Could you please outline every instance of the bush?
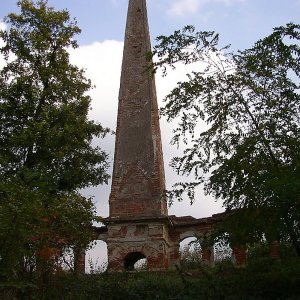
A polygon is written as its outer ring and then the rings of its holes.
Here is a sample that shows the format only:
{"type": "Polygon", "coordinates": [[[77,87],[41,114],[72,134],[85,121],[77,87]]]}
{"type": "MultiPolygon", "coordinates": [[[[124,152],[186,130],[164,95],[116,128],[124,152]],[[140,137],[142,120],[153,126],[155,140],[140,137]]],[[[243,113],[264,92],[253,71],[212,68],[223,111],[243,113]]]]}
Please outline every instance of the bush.
{"type": "Polygon", "coordinates": [[[198,269],[191,272],[182,271],[158,272],[129,272],[114,274],[105,273],[80,275],[64,273],[54,274],[46,283],[39,278],[34,278],[31,282],[15,284],[0,285],[0,299],[45,300],[98,300],[127,300],[151,300],[155,299],[166,300],[207,299],[282,299],[299,299],[300,291],[300,261],[293,261],[293,264],[283,263],[272,264],[266,268],[259,269],[259,267],[236,268],[228,261],[218,263],[212,268],[205,266],[199,265],[198,269]]]}

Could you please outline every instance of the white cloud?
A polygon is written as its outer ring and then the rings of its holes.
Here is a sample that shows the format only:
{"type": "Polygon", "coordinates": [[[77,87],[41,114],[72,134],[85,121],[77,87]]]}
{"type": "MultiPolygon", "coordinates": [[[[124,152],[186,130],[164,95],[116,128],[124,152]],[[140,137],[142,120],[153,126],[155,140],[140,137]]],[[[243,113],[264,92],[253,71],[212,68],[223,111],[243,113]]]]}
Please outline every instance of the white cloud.
{"type": "Polygon", "coordinates": [[[76,49],[70,50],[70,58],[71,62],[86,70],[86,76],[91,79],[92,83],[96,86],[90,93],[92,100],[92,109],[90,113],[90,117],[95,120],[98,120],[106,126],[113,128],[115,125],[116,117],[119,82],[121,71],[121,65],[123,46],[123,42],[121,42],[110,40],[108,40],[101,43],[97,42],[90,45],[82,46],[76,49]]]}
{"type": "Polygon", "coordinates": [[[190,15],[194,14],[198,12],[205,6],[212,3],[220,3],[228,6],[233,4],[237,2],[243,2],[246,0],[177,0],[174,2],[173,0],[171,5],[167,11],[168,14],[176,16],[183,16],[190,15]]]}
{"type": "Polygon", "coordinates": [[[4,22],[0,22],[0,30],[5,30],[7,27],[5,23],[4,22]]]}
{"type": "Polygon", "coordinates": [[[168,11],[169,14],[177,16],[183,16],[187,14],[193,14],[197,12],[200,8],[202,6],[206,4],[209,0],[177,0],[176,2],[172,4],[168,11]]]}
{"type": "MultiPolygon", "coordinates": [[[[78,47],[80,48],[70,50],[70,61],[79,67],[85,69],[86,77],[90,79],[95,86],[89,93],[92,99],[91,106],[91,110],[89,116],[92,120],[98,121],[104,126],[115,130],[116,124],[119,86],[120,82],[121,66],[123,47],[123,42],[111,40],[107,40],[103,42],[96,42],[92,44],[78,47]]],[[[105,185],[98,187],[93,187],[83,192],[86,196],[95,196],[96,207],[99,215],[104,217],[108,216],[108,200],[110,189],[110,185],[105,185]]],[[[98,140],[94,142],[99,145],[110,154],[110,159],[113,160],[114,148],[114,136],[110,135],[103,140],[98,140]]]]}

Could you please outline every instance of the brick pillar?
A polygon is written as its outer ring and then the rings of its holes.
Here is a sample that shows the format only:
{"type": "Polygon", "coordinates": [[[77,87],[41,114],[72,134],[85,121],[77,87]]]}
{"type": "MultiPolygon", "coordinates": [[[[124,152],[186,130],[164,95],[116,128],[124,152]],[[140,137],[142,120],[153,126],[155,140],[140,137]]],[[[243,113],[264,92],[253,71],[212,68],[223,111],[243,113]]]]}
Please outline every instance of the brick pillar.
{"type": "Polygon", "coordinates": [[[206,264],[211,264],[213,259],[211,258],[213,258],[213,254],[212,247],[205,247],[202,251],[202,262],[206,264]]]}
{"type": "Polygon", "coordinates": [[[75,250],[74,251],[74,271],[77,273],[85,274],[85,249],[77,249],[75,250]]]}
{"type": "Polygon", "coordinates": [[[269,247],[269,254],[272,259],[275,260],[279,261],[280,259],[280,245],[278,241],[272,241],[274,242],[270,242],[269,247]]]}
{"type": "Polygon", "coordinates": [[[242,267],[246,265],[246,247],[242,245],[234,245],[236,246],[232,246],[232,255],[233,261],[238,267],[242,267]]]}
{"type": "Polygon", "coordinates": [[[174,244],[170,249],[169,251],[169,255],[170,265],[169,265],[171,269],[175,269],[175,265],[179,265],[180,261],[180,252],[179,241],[178,244],[174,244]]]}

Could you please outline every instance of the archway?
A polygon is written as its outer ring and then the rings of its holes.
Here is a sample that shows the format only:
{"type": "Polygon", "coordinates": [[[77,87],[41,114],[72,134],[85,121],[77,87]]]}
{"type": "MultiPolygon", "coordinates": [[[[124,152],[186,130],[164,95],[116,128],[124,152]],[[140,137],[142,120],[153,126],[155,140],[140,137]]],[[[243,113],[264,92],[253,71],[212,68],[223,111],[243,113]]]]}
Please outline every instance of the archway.
{"type": "Polygon", "coordinates": [[[179,251],[180,253],[180,263],[181,267],[188,269],[195,268],[201,262],[202,256],[201,246],[195,236],[189,236],[181,240],[180,245],[179,251]]]}
{"type": "Polygon", "coordinates": [[[232,259],[232,249],[229,244],[228,241],[228,239],[224,238],[219,240],[214,244],[214,258],[215,262],[219,262],[232,259]]]}
{"type": "Polygon", "coordinates": [[[190,236],[184,237],[184,238],[180,240],[180,251],[186,250],[191,251],[196,251],[201,249],[199,242],[197,241],[197,237],[193,235],[194,236],[190,236]]]}
{"type": "Polygon", "coordinates": [[[106,271],[107,267],[108,256],[107,251],[107,244],[106,242],[101,240],[97,240],[92,248],[87,251],[86,256],[86,263],[85,261],[86,268],[86,272],[89,273],[102,273],[106,271]]]}
{"type": "Polygon", "coordinates": [[[124,260],[124,266],[125,270],[129,271],[140,270],[144,268],[147,264],[147,259],[145,255],[143,253],[139,252],[132,252],[128,254],[127,254],[124,260]]]}
{"type": "MultiPolygon", "coordinates": [[[[180,235],[181,240],[180,245],[180,262],[182,266],[186,266],[188,268],[193,268],[197,267],[200,263],[205,264],[212,265],[215,261],[215,255],[217,249],[220,258],[223,254],[223,257],[227,255],[219,252],[222,250],[228,249],[223,244],[216,248],[215,241],[211,236],[209,231],[201,231],[197,232],[196,229],[194,232],[190,230],[191,231],[183,231],[180,235]]],[[[219,244],[216,245],[219,246],[219,244]]]]}

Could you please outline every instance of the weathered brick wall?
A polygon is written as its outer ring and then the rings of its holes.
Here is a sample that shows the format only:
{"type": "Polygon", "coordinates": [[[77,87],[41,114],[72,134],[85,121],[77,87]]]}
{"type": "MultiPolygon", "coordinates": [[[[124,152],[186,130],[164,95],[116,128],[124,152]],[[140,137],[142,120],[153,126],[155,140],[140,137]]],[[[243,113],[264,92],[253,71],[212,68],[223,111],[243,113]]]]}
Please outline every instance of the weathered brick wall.
{"type": "Polygon", "coordinates": [[[153,222],[132,224],[133,223],[129,223],[117,224],[113,224],[109,226],[108,255],[108,265],[109,271],[124,271],[126,258],[129,253],[140,253],[147,259],[148,265],[148,269],[153,271],[158,270],[163,270],[167,269],[169,265],[168,250],[168,246],[166,242],[166,237],[167,231],[164,223],[153,222]]]}

